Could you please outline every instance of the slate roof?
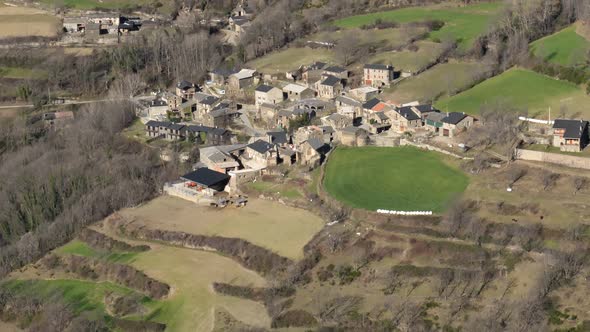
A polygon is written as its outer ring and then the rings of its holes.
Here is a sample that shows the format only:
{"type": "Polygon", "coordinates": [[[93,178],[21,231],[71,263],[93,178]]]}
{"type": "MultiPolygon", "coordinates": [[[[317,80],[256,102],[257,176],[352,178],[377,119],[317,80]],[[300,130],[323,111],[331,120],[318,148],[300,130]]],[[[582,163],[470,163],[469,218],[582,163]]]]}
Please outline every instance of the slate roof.
{"type": "Polygon", "coordinates": [[[323,130],[323,133],[334,133],[335,131],[333,127],[331,126],[321,126],[323,127],[319,127],[323,130]]]}
{"type": "Polygon", "coordinates": [[[393,69],[393,67],[388,65],[380,64],[365,64],[364,67],[366,69],[383,70],[393,69]]]}
{"type": "Polygon", "coordinates": [[[226,116],[236,114],[240,112],[233,110],[232,110],[228,108],[222,108],[220,109],[216,109],[210,112],[208,114],[214,118],[222,116],[226,116]]]}
{"type": "Polygon", "coordinates": [[[396,109],[396,112],[409,121],[421,119],[421,117],[416,114],[412,109],[412,107],[408,106],[404,107],[402,107],[398,109],[396,109]]]}
{"type": "Polygon", "coordinates": [[[565,129],[564,138],[576,139],[580,139],[585,129],[588,125],[588,121],[580,120],[556,119],[553,126],[554,129],[565,129]]]}
{"type": "Polygon", "coordinates": [[[447,116],[441,120],[442,122],[451,124],[455,125],[457,124],[464,119],[467,115],[463,113],[457,112],[450,112],[452,113],[447,113],[447,116]]]}
{"type": "Polygon", "coordinates": [[[318,150],[322,148],[323,147],[325,143],[319,139],[317,138],[311,138],[306,141],[311,145],[311,146],[314,150],[318,150]]]}
{"type": "Polygon", "coordinates": [[[336,101],[341,103],[344,104],[356,107],[360,107],[362,104],[358,101],[348,97],[344,96],[337,96],[336,99],[336,101]]]}
{"type": "Polygon", "coordinates": [[[437,111],[437,110],[433,108],[431,104],[421,104],[423,105],[412,106],[417,109],[422,113],[435,112],[437,111]]]}
{"type": "Polygon", "coordinates": [[[200,168],[196,170],[186,174],[180,177],[185,180],[194,182],[205,187],[210,187],[224,182],[228,182],[230,178],[229,175],[205,168],[200,168]]]}
{"type": "Polygon", "coordinates": [[[383,112],[379,112],[375,113],[378,118],[379,116],[379,119],[384,120],[385,120],[389,119],[387,115],[383,112]]]}
{"type": "Polygon", "coordinates": [[[274,145],[260,139],[248,145],[248,147],[249,147],[255,151],[262,154],[266,153],[274,148],[274,145]]]}
{"type": "Polygon", "coordinates": [[[186,130],[194,133],[198,133],[202,132],[209,133],[217,135],[222,135],[229,131],[228,130],[221,128],[210,127],[206,126],[195,125],[191,125],[186,127],[186,130]]]}
{"type": "Polygon", "coordinates": [[[304,108],[295,108],[292,112],[291,114],[297,116],[305,114],[311,115],[316,112],[315,111],[315,110],[304,108]]]}
{"type": "Polygon", "coordinates": [[[324,70],[329,72],[340,73],[347,71],[347,69],[339,66],[330,66],[324,69],[324,70]]]}
{"type": "Polygon", "coordinates": [[[177,87],[181,89],[182,90],[187,90],[193,87],[194,86],[193,83],[189,82],[185,80],[183,80],[177,84],[177,87]]]}
{"type": "Polygon", "coordinates": [[[212,73],[226,77],[227,77],[238,72],[239,72],[239,70],[226,68],[221,67],[213,70],[212,73]]]}
{"type": "Polygon", "coordinates": [[[373,98],[366,102],[362,105],[364,109],[371,109],[380,103],[381,103],[381,100],[377,99],[378,98],[373,98]]]}
{"type": "Polygon", "coordinates": [[[173,124],[171,124],[167,127],[172,130],[182,130],[185,126],[186,125],[171,123],[173,124]]]}
{"type": "Polygon", "coordinates": [[[169,122],[166,122],[150,120],[145,124],[146,126],[157,127],[168,127],[173,123],[169,122]]]}
{"type": "Polygon", "coordinates": [[[212,105],[216,103],[216,102],[220,99],[214,96],[208,96],[203,99],[200,100],[199,103],[205,105],[212,105]]]}
{"type": "Polygon", "coordinates": [[[321,83],[322,85],[333,86],[339,83],[340,83],[340,79],[334,76],[330,75],[328,75],[321,83]]]}
{"type": "Polygon", "coordinates": [[[271,142],[277,144],[287,144],[288,142],[288,140],[287,133],[283,131],[276,131],[272,132],[267,132],[267,136],[268,134],[271,138],[271,142]]]}
{"type": "Polygon", "coordinates": [[[267,85],[261,84],[263,85],[258,86],[254,91],[261,92],[265,93],[271,91],[274,87],[267,85]]]}

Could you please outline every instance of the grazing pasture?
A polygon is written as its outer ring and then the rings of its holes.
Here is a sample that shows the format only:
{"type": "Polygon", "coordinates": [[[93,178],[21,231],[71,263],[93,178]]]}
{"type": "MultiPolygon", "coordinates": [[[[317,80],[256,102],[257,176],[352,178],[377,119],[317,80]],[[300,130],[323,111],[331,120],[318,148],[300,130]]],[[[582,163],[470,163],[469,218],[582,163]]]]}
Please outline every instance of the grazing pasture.
{"type": "Polygon", "coordinates": [[[402,23],[421,22],[431,20],[439,20],[446,23],[440,30],[431,32],[429,38],[434,41],[444,40],[446,38],[451,38],[458,41],[460,50],[468,50],[473,44],[476,38],[486,31],[489,24],[500,11],[503,6],[501,2],[490,2],[460,7],[450,4],[437,5],[420,7],[413,7],[401,9],[354,16],[340,19],[332,23],[342,28],[354,28],[374,23],[377,19],[402,23]]]}
{"type": "Polygon", "coordinates": [[[406,211],[424,210],[438,212],[444,211],[450,201],[464,191],[468,184],[468,177],[455,167],[445,163],[443,155],[433,152],[428,152],[410,147],[384,148],[377,147],[366,147],[362,148],[339,148],[330,156],[326,169],[324,184],[326,191],[337,199],[353,207],[371,210],[384,209],[406,211]]]}
{"type": "Polygon", "coordinates": [[[445,63],[437,65],[418,75],[405,79],[396,85],[384,90],[383,99],[392,101],[396,103],[405,103],[415,101],[430,102],[439,98],[445,95],[451,95],[472,86],[488,70],[488,66],[481,63],[469,62],[460,62],[458,63],[445,63]]]}
{"type": "Polygon", "coordinates": [[[528,111],[530,115],[537,116],[541,114],[546,117],[548,110],[551,106],[555,116],[563,111],[566,115],[590,116],[590,112],[587,107],[590,99],[579,87],[566,81],[557,80],[529,70],[514,68],[481,83],[468,90],[449,98],[444,98],[436,103],[436,107],[445,111],[465,112],[471,114],[478,114],[483,106],[490,104],[501,103],[528,111]]]}
{"type": "Polygon", "coordinates": [[[534,55],[543,59],[549,62],[565,66],[585,65],[587,60],[587,55],[590,50],[590,42],[584,37],[577,33],[577,23],[560,31],[531,43],[530,48],[534,55]]]}
{"type": "Polygon", "coordinates": [[[428,41],[419,41],[414,44],[419,48],[415,51],[405,50],[394,52],[385,52],[379,53],[371,57],[368,62],[371,63],[390,64],[394,65],[395,70],[400,70],[406,72],[415,73],[420,71],[433,64],[442,52],[442,44],[428,41]]]}

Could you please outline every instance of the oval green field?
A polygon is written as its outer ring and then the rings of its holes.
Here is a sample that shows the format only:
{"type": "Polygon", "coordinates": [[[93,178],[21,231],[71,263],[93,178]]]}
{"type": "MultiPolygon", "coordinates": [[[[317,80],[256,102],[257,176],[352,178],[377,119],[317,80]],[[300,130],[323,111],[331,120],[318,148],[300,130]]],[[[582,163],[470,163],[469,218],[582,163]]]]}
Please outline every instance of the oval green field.
{"type": "Polygon", "coordinates": [[[329,159],[324,180],[324,185],[329,194],[346,204],[356,208],[371,210],[384,209],[406,211],[426,211],[443,212],[453,198],[462,193],[468,185],[469,179],[462,171],[447,164],[442,160],[443,156],[435,152],[429,152],[410,147],[385,148],[381,147],[346,148],[342,147],[335,150],[329,159]]]}

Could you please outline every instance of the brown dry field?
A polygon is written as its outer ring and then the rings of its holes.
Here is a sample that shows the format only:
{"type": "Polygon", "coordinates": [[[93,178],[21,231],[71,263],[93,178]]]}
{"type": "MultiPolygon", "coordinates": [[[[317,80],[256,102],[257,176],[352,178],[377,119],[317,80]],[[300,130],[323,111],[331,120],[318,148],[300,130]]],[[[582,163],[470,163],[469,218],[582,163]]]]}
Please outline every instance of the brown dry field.
{"type": "Polygon", "coordinates": [[[194,203],[170,196],[161,196],[139,207],[123,210],[120,214],[125,218],[148,228],[172,231],[180,231],[195,234],[240,238],[269,249],[283,256],[293,259],[299,259],[303,257],[303,248],[324,225],[323,220],[310,212],[290,207],[274,202],[257,199],[250,199],[246,207],[242,208],[228,207],[221,210],[213,208],[198,206],[194,203]]]}
{"type": "Polygon", "coordinates": [[[31,36],[52,37],[56,36],[61,24],[58,18],[38,9],[21,7],[12,7],[0,5],[0,38],[27,37],[31,36]]]}

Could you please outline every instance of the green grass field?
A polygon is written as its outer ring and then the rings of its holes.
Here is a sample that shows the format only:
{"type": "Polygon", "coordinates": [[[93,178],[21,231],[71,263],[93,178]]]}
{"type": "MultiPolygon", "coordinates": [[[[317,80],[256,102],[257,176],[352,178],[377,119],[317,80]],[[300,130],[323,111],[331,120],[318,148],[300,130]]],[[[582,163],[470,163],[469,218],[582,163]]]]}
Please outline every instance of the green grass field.
{"type": "Polygon", "coordinates": [[[585,64],[587,60],[587,54],[590,49],[590,41],[580,35],[576,31],[576,25],[572,25],[554,34],[538,40],[530,44],[531,50],[535,56],[542,58],[549,62],[565,66],[573,66],[583,64],[585,64]]]}
{"type": "Polygon", "coordinates": [[[459,42],[459,46],[461,50],[466,50],[470,48],[476,38],[484,32],[494,17],[501,9],[503,5],[499,2],[485,3],[462,7],[442,6],[441,5],[421,7],[414,7],[396,10],[354,16],[341,19],[334,21],[334,24],[343,28],[353,28],[368,24],[374,23],[376,19],[381,19],[385,21],[394,21],[400,23],[418,22],[428,20],[441,20],[445,22],[445,26],[438,31],[435,31],[430,34],[430,40],[441,40],[448,37],[452,37],[459,42]]]}
{"type": "Polygon", "coordinates": [[[69,254],[82,256],[101,259],[106,260],[110,262],[116,263],[127,264],[134,260],[138,253],[136,252],[104,252],[98,251],[92,248],[85,243],[81,241],[77,240],[73,240],[67,244],[55,250],[56,253],[61,254],[69,254]]]}
{"type": "Polygon", "coordinates": [[[420,71],[432,63],[438,58],[442,51],[442,47],[441,44],[428,41],[420,41],[415,44],[420,48],[416,52],[405,50],[397,52],[385,52],[377,54],[369,59],[368,63],[373,63],[390,64],[394,65],[396,70],[400,70],[413,73],[420,71]]]}
{"type": "Polygon", "coordinates": [[[546,114],[549,107],[553,109],[555,117],[563,106],[567,107],[567,115],[590,115],[590,111],[587,106],[590,102],[590,98],[577,86],[569,82],[556,80],[546,76],[525,69],[512,69],[500,75],[487,80],[466,91],[454,96],[440,100],[435,106],[442,110],[447,111],[465,112],[471,114],[478,114],[483,105],[501,102],[522,109],[527,109],[530,115],[546,114]]]}
{"type": "Polygon", "coordinates": [[[335,198],[353,207],[371,210],[383,209],[396,210],[431,210],[437,212],[443,212],[450,201],[465,190],[469,182],[468,177],[459,170],[446,164],[443,160],[443,156],[433,152],[428,152],[410,147],[387,148],[373,147],[363,148],[339,148],[331,155],[327,165],[324,183],[326,190],[335,198]]]}
{"type": "Polygon", "coordinates": [[[390,88],[384,90],[383,99],[392,101],[396,103],[405,103],[414,101],[429,102],[449,93],[455,91],[461,91],[473,85],[479,75],[481,75],[487,70],[486,66],[480,63],[470,63],[463,62],[459,63],[445,63],[437,65],[418,75],[405,79],[398,84],[390,88]]]}

